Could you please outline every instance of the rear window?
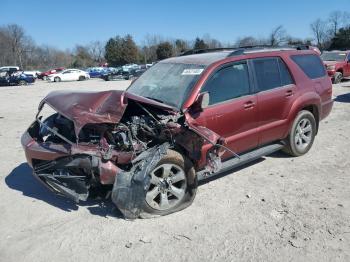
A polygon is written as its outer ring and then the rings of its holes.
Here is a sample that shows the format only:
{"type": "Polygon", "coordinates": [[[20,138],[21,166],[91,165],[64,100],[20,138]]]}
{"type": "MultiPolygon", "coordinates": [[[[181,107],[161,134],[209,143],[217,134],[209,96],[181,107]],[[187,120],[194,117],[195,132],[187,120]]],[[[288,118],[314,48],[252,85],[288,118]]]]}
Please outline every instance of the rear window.
{"type": "Polygon", "coordinates": [[[319,57],[316,55],[309,54],[311,55],[295,55],[291,56],[291,58],[303,71],[309,78],[314,79],[322,77],[324,77],[326,74],[325,68],[319,57]]]}

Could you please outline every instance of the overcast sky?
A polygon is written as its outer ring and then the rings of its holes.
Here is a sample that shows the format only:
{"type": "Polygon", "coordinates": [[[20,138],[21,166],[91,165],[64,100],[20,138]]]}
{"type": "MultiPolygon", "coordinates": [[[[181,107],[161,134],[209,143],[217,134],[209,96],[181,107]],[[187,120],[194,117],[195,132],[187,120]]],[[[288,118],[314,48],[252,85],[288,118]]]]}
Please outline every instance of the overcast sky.
{"type": "Polygon", "coordinates": [[[86,44],[92,41],[99,40],[104,41],[113,36],[130,33],[139,45],[147,34],[156,34],[171,38],[182,38],[191,40],[198,36],[206,34],[223,42],[233,42],[239,37],[251,35],[257,37],[265,37],[275,26],[282,25],[290,35],[302,38],[311,37],[310,23],[318,18],[326,19],[331,11],[338,10],[350,11],[350,0],[299,0],[287,1],[269,0],[227,1],[223,0],[201,1],[180,0],[168,1],[137,0],[131,1],[103,0],[95,1],[61,0],[57,1],[1,0],[1,6],[0,25],[11,23],[16,23],[22,26],[26,31],[39,44],[46,44],[60,48],[72,48],[77,44],[86,44]]]}

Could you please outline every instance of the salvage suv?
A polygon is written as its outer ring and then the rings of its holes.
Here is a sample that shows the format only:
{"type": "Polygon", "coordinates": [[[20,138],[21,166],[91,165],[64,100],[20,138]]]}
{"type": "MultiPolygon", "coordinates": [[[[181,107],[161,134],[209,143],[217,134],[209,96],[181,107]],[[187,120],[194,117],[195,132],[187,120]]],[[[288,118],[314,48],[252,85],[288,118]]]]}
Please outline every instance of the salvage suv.
{"type": "Polygon", "coordinates": [[[87,199],[89,195],[109,196],[126,218],[149,217],[168,214],[183,209],[191,204],[195,196],[199,180],[208,178],[281,149],[293,156],[301,156],[309,151],[319,128],[319,122],[330,113],[333,103],[331,82],[318,54],[311,50],[299,50],[295,48],[242,48],[234,49],[200,50],[161,61],[149,69],[129,86],[126,91],[81,92],[57,91],[48,94],[40,103],[36,119],[23,135],[22,142],[28,163],[32,166],[34,175],[52,191],[78,201],[87,199]],[[45,119],[42,115],[45,104],[57,112],[45,119]]]}
{"type": "Polygon", "coordinates": [[[326,67],[329,77],[331,77],[333,83],[336,84],[341,82],[343,78],[350,78],[350,51],[326,51],[321,55],[321,59],[322,59],[326,67]]]}

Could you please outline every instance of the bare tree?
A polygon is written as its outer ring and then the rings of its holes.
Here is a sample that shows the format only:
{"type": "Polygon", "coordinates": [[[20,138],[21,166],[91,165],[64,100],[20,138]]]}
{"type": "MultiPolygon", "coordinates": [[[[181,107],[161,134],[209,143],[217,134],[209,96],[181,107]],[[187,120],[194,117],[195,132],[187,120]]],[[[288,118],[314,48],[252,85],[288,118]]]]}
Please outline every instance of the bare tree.
{"type": "Polygon", "coordinates": [[[326,22],[320,19],[318,19],[314,21],[310,26],[316,41],[317,42],[317,46],[321,49],[323,49],[328,37],[327,36],[327,26],[326,22]]]}
{"type": "Polygon", "coordinates": [[[14,56],[14,62],[15,64],[19,63],[19,65],[22,69],[23,65],[23,55],[25,50],[24,49],[24,43],[26,36],[23,28],[16,24],[11,24],[7,26],[7,31],[10,38],[10,46],[12,53],[14,56]]]}
{"type": "Polygon", "coordinates": [[[331,32],[332,35],[335,36],[340,28],[342,23],[343,23],[345,14],[343,12],[339,11],[334,11],[330,13],[329,18],[328,20],[331,32]]]}
{"type": "Polygon", "coordinates": [[[286,43],[287,39],[287,37],[286,30],[282,27],[284,26],[280,25],[275,28],[274,28],[270,34],[268,39],[269,45],[274,46],[278,46],[284,43],[286,43]]]}
{"type": "Polygon", "coordinates": [[[204,34],[202,38],[204,41],[208,46],[208,48],[221,48],[223,46],[221,42],[220,41],[216,39],[211,37],[209,34],[204,34]]]}
{"type": "Polygon", "coordinates": [[[100,41],[93,41],[95,42],[91,42],[88,46],[89,52],[92,58],[95,62],[100,63],[103,61],[105,48],[105,44],[100,41]]]}
{"type": "Polygon", "coordinates": [[[237,47],[252,46],[257,45],[259,44],[257,39],[251,36],[245,36],[247,37],[239,38],[238,38],[235,44],[236,48],[237,47]]]}

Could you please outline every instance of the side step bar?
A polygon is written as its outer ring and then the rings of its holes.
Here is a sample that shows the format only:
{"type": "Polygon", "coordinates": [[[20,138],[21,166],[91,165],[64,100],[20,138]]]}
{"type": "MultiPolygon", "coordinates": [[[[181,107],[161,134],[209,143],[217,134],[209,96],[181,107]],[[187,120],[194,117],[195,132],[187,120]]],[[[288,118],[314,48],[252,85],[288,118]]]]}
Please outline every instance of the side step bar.
{"type": "Polygon", "coordinates": [[[270,144],[248,152],[244,154],[240,155],[240,159],[236,158],[237,157],[229,159],[222,163],[222,168],[216,173],[211,174],[207,174],[204,170],[197,172],[198,181],[199,181],[214,177],[221,174],[226,171],[233,169],[250,162],[258,159],[262,157],[273,153],[277,151],[278,151],[284,147],[284,145],[282,144],[276,143],[278,144],[270,144]]]}

